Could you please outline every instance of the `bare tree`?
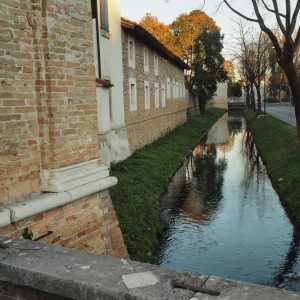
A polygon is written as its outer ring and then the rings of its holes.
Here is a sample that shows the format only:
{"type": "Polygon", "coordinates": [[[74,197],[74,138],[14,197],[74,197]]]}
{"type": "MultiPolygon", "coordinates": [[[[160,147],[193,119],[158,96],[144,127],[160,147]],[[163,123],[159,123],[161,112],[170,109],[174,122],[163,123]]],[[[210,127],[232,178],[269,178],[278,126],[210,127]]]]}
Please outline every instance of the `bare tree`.
{"type": "Polygon", "coordinates": [[[248,21],[257,23],[260,27],[262,31],[266,33],[272,42],[273,45],[276,52],[277,61],[284,71],[288,80],[292,94],[293,94],[294,100],[298,138],[300,141],[300,80],[294,60],[294,56],[300,44],[300,27],[297,23],[297,20],[300,8],[300,1],[297,0],[294,9],[292,10],[291,0],[285,0],[285,12],[281,12],[279,9],[278,0],[272,0],[272,6],[265,0],[251,0],[252,5],[255,17],[254,18],[244,15],[233,7],[228,0],[223,0],[224,3],[235,13],[248,21]],[[264,11],[270,13],[275,19],[284,38],[283,44],[278,38],[271,29],[267,26],[263,17],[264,11]]]}
{"type": "Polygon", "coordinates": [[[257,114],[262,113],[262,102],[261,83],[265,81],[266,71],[268,67],[268,48],[270,48],[270,42],[266,34],[261,31],[257,31],[252,27],[248,26],[240,19],[237,23],[238,31],[237,29],[238,35],[234,37],[235,42],[232,51],[234,59],[239,65],[240,75],[244,82],[246,87],[245,91],[248,92],[247,99],[252,99],[248,103],[252,109],[256,111],[256,107],[254,93],[254,89],[256,90],[257,110],[257,114]],[[253,95],[250,98],[249,95],[253,95]]]}

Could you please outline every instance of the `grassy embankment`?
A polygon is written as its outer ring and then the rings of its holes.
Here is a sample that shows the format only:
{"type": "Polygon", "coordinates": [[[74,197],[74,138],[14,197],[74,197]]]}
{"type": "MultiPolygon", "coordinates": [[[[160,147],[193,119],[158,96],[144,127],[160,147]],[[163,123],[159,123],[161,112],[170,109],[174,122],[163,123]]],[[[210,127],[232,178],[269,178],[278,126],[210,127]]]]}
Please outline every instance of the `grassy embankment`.
{"type": "Polygon", "coordinates": [[[256,144],[263,159],[267,166],[267,169],[273,185],[281,199],[293,223],[300,229],[300,142],[298,141],[296,129],[288,124],[269,116],[257,119],[256,114],[252,110],[245,110],[245,115],[256,144]]]}
{"type": "Polygon", "coordinates": [[[111,175],[118,178],[118,183],[110,192],[127,248],[131,259],[147,262],[152,262],[152,255],[158,244],[158,235],[161,229],[159,210],[159,204],[161,197],[164,193],[171,178],[174,173],[182,164],[186,156],[196,146],[200,139],[217,120],[220,117],[224,114],[224,110],[220,109],[209,109],[206,114],[195,117],[173,131],[151,144],[135,152],[131,157],[124,161],[112,165],[111,175]]]}

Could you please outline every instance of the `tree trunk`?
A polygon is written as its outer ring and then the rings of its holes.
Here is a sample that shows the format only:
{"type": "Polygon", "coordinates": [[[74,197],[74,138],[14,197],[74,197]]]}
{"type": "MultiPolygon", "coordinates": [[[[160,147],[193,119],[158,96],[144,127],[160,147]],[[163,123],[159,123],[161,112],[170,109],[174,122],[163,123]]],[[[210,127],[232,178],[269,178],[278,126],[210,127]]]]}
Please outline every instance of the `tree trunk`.
{"type": "Polygon", "coordinates": [[[206,112],[206,101],[202,98],[201,93],[198,93],[198,98],[200,113],[203,114],[206,112]]]}
{"type": "Polygon", "coordinates": [[[251,108],[250,103],[250,88],[248,84],[245,88],[246,98],[246,106],[247,108],[251,108]]]}
{"type": "Polygon", "coordinates": [[[290,88],[294,99],[295,114],[296,120],[296,125],[297,129],[298,139],[300,142],[300,80],[298,76],[297,72],[293,63],[285,62],[282,66],[288,79],[290,88]]]}
{"type": "Polygon", "coordinates": [[[298,136],[299,142],[300,140],[300,84],[299,80],[293,80],[296,78],[292,78],[291,81],[290,86],[291,90],[294,100],[295,114],[296,120],[296,124],[298,136]]]}
{"type": "Polygon", "coordinates": [[[260,88],[260,84],[254,84],[257,92],[257,115],[261,114],[261,95],[260,88]]]}
{"type": "Polygon", "coordinates": [[[251,84],[250,91],[251,98],[250,96],[251,102],[251,107],[254,112],[256,112],[256,110],[255,97],[253,88],[253,84],[251,84]]]}

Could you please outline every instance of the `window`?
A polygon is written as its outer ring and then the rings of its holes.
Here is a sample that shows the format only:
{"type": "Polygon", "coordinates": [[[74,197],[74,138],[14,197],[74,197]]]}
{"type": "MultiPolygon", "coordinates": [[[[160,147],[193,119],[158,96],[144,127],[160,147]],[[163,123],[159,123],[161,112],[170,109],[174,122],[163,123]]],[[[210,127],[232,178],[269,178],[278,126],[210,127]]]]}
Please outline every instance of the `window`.
{"type": "Polygon", "coordinates": [[[98,11],[97,0],[91,0],[92,18],[93,35],[93,39],[94,47],[96,51],[94,51],[94,64],[96,73],[96,77],[101,78],[101,64],[100,53],[99,34],[99,24],[98,11]]]}
{"type": "Polygon", "coordinates": [[[149,53],[148,48],[144,47],[144,72],[149,72],[149,53]]]}
{"type": "Polygon", "coordinates": [[[173,79],[172,88],[172,94],[173,98],[176,98],[176,81],[177,80],[173,79]]]}
{"type": "Polygon", "coordinates": [[[154,84],[154,88],[155,104],[155,108],[158,108],[159,106],[159,92],[158,83],[156,83],[154,84]]]}
{"type": "Polygon", "coordinates": [[[170,78],[167,78],[167,97],[168,99],[171,98],[171,82],[170,78]]]}
{"type": "Polygon", "coordinates": [[[154,74],[157,75],[158,75],[158,55],[156,54],[154,54],[154,74]]]}
{"type": "Polygon", "coordinates": [[[145,101],[145,109],[150,109],[150,90],[149,81],[145,81],[144,83],[144,87],[145,101]]]}
{"type": "Polygon", "coordinates": [[[129,63],[129,67],[134,68],[135,68],[135,44],[133,39],[131,38],[129,38],[128,41],[128,53],[129,63]]]}
{"type": "Polygon", "coordinates": [[[101,30],[103,30],[107,32],[109,32],[109,27],[108,10],[108,0],[100,0],[100,16],[101,26],[101,30]]]}
{"type": "Polygon", "coordinates": [[[180,81],[179,86],[179,98],[182,98],[182,84],[180,81]]]}
{"type": "Polygon", "coordinates": [[[129,95],[130,107],[130,111],[137,111],[137,101],[136,84],[136,79],[134,78],[129,78],[129,95]]]}
{"type": "Polygon", "coordinates": [[[166,97],[165,84],[162,84],[161,87],[161,95],[162,107],[166,107],[166,97]]]}

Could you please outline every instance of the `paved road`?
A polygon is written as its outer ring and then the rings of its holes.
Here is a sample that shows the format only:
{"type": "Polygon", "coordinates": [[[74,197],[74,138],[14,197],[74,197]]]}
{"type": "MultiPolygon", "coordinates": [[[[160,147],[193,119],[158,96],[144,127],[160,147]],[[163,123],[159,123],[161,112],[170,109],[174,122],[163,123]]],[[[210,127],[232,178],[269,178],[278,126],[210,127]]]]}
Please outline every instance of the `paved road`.
{"type": "MultiPolygon", "coordinates": [[[[296,120],[295,115],[294,106],[290,106],[290,104],[288,103],[276,103],[272,104],[266,104],[266,113],[275,117],[285,122],[290,124],[295,127],[296,127],[296,120]]],[[[263,105],[262,108],[263,110],[263,105]]]]}

